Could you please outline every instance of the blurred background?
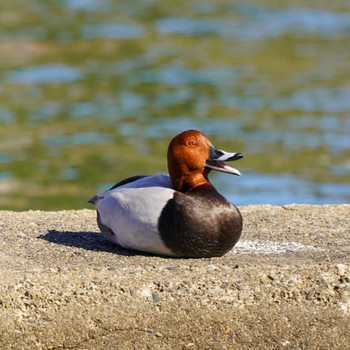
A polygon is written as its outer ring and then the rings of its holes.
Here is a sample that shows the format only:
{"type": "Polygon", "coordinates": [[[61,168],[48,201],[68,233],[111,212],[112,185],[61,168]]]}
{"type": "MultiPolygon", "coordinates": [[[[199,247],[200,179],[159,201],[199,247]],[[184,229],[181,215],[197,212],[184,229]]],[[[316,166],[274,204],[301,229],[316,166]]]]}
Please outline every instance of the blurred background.
{"type": "Polygon", "coordinates": [[[192,127],[206,133],[217,147],[229,151],[244,152],[245,158],[232,164],[242,172],[242,177],[213,172],[210,179],[220,192],[237,205],[265,203],[275,204],[300,203],[350,203],[350,2],[346,0],[322,1],[254,1],[212,0],[177,1],[159,0],[120,1],[108,0],[0,0],[0,209],[23,210],[31,209],[52,210],[91,207],[85,201],[94,194],[129,175],[166,172],[166,150],[171,137],[192,127]]]}

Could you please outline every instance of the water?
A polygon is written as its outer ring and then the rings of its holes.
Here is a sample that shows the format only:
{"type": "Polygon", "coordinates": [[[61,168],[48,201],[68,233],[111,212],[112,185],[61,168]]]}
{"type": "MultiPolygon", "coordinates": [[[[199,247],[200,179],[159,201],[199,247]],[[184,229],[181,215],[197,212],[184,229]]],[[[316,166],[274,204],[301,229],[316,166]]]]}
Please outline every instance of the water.
{"type": "Polygon", "coordinates": [[[11,2],[0,0],[0,209],[24,210],[29,209],[56,210],[88,207],[86,199],[115,181],[134,174],[148,174],[166,171],[166,147],[172,137],[183,130],[194,128],[205,132],[217,146],[228,151],[244,152],[246,157],[233,165],[243,173],[242,178],[213,172],[211,178],[216,187],[230,200],[239,205],[266,203],[274,204],[307,203],[317,204],[350,202],[350,80],[349,71],[350,49],[350,6],[348,1],[322,2],[310,6],[300,1],[252,1],[248,3],[228,0],[184,1],[177,2],[150,0],[137,2],[104,0],[64,0],[59,2],[39,0],[11,2]]]}

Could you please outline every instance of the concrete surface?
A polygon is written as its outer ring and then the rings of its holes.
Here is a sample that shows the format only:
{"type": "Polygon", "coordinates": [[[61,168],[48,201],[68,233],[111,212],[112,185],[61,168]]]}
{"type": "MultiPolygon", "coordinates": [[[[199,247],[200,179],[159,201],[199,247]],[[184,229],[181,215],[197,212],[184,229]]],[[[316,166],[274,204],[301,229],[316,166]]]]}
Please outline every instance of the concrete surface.
{"type": "Polygon", "coordinates": [[[292,205],[281,207],[264,205],[241,207],[244,220],[244,231],[238,246],[222,258],[202,259],[172,259],[135,253],[111,245],[98,233],[93,210],[49,212],[32,211],[24,212],[0,212],[0,349],[273,349],[350,349],[350,205],[332,205],[326,206],[292,205]]]}

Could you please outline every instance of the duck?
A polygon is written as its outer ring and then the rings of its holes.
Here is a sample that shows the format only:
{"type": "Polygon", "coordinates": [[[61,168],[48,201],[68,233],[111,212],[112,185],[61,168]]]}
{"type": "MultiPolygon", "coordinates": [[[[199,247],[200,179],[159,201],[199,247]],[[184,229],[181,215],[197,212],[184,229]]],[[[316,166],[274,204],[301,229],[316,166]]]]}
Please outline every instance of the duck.
{"type": "Polygon", "coordinates": [[[95,206],[97,213],[97,224],[105,239],[123,248],[155,255],[182,258],[202,258],[219,257],[230,251],[238,241],[241,235],[243,223],[242,215],[237,207],[220,194],[210,182],[208,176],[211,171],[215,171],[240,176],[240,171],[228,165],[225,162],[241,159],[244,155],[240,152],[230,153],[215,147],[205,134],[197,130],[186,130],[173,138],[169,144],[167,154],[168,174],[159,173],[152,175],[138,175],[127,178],[117,183],[109,189],[92,197],[88,201],[95,206]]]}

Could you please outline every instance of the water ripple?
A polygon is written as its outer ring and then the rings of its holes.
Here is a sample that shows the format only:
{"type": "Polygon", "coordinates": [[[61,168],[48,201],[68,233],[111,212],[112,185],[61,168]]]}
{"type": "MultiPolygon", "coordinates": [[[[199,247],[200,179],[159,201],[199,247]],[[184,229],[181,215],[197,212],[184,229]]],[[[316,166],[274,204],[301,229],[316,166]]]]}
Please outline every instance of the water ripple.
{"type": "Polygon", "coordinates": [[[83,145],[104,144],[109,143],[113,140],[111,135],[94,132],[81,132],[71,135],[64,135],[60,134],[54,135],[49,135],[42,137],[42,141],[44,145],[49,147],[66,146],[79,146],[83,145]]]}
{"type": "Polygon", "coordinates": [[[83,26],[82,31],[82,37],[88,39],[97,38],[101,38],[120,39],[118,40],[127,39],[135,39],[140,38],[144,36],[144,28],[140,25],[129,23],[106,23],[104,24],[92,24],[83,26]]]}
{"type": "Polygon", "coordinates": [[[59,83],[69,83],[80,79],[81,77],[79,69],[71,67],[61,64],[47,64],[45,65],[35,66],[11,72],[7,74],[7,81],[11,83],[30,84],[36,84],[59,83]]]}
{"type": "Polygon", "coordinates": [[[298,34],[321,35],[329,37],[346,37],[350,29],[350,14],[337,13],[305,8],[300,8],[278,9],[257,5],[259,10],[252,10],[252,7],[246,8],[243,12],[242,7],[237,7],[233,10],[238,10],[243,17],[233,19],[211,18],[173,17],[169,17],[161,19],[155,22],[156,28],[159,33],[166,35],[217,35],[223,37],[230,37],[236,40],[253,40],[277,37],[286,34],[298,34]]]}
{"type": "Polygon", "coordinates": [[[242,75],[241,69],[227,67],[223,68],[216,67],[216,68],[207,67],[204,69],[195,70],[186,68],[179,65],[171,65],[155,70],[145,70],[142,74],[143,81],[150,83],[159,83],[173,85],[200,84],[221,85],[228,86],[233,85],[236,79],[242,75]]]}
{"type": "Polygon", "coordinates": [[[302,110],[306,112],[331,112],[335,113],[340,112],[347,112],[350,108],[350,89],[346,88],[342,88],[304,88],[300,89],[290,96],[283,98],[277,98],[272,103],[274,107],[279,110],[284,110],[295,109],[302,110]]]}

